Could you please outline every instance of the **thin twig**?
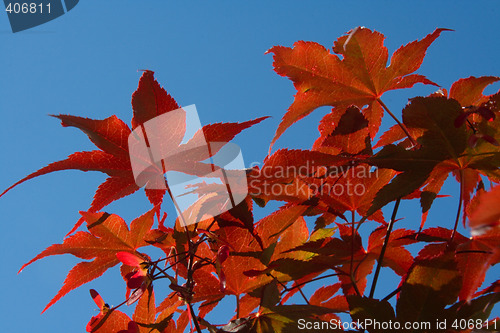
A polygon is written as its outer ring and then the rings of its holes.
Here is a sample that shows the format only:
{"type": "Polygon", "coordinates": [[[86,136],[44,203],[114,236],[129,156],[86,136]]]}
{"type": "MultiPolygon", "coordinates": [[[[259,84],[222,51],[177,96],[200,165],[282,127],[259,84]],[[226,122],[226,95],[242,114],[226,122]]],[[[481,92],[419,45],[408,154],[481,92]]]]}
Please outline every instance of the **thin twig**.
{"type": "Polygon", "coordinates": [[[354,260],[355,232],[356,232],[355,225],[355,214],[354,209],[352,212],[351,210],[352,216],[352,227],[351,234],[352,232],[351,245],[351,251],[350,270],[350,274],[349,274],[352,285],[358,296],[362,296],[361,295],[356,283],[354,269],[354,260]]]}
{"type": "Polygon", "coordinates": [[[239,294],[237,294],[236,296],[235,294],[236,300],[236,319],[239,319],[240,317],[240,303],[239,294]]]}
{"type": "MultiPolygon", "coordinates": [[[[270,273],[267,273],[267,275],[274,279],[284,290],[288,290],[287,286],[283,282],[279,281],[279,279],[270,273]]],[[[301,287],[297,287],[303,298],[308,305],[309,303],[309,302],[307,298],[300,288],[301,287]]]]}
{"type": "Polygon", "coordinates": [[[189,301],[188,303],[189,311],[190,311],[193,322],[198,333],[202,333],[201,327],[200,326],[198,322],[198,320],[196,314],[195,314],[191,303],[189,301]]]}
{"type": "Polygon", "coordinates": [[[392,230],[394,224],[401,199],[402,198],[398,198],[395,203],[395,204],[391,218],[391,219],[388,225],[386,235],[384,241],[378,260],[376,269],[370,291],[369,298],[372,299],[374,294],[376,285],[378,280],[382,263],[392,230]]]}
{"type": "Polygon", "coordinates": [[[400,292],[401,288],[401,286],[397,288],[392,292],[382,299],[382,301],[387,301],[397,294],[398,293],[400,292]]]}
{"type": "Polygon", "coordinates": [[[304,299],[307,304],[307,305],[311,305],[310,304],[307,298],[304,293],[300,287],[298,287],[298,289],[300,293],[304,299]]]}
{"type": "Polygon", "coordinates": [[[166,271],[159,267],[157,263],[152,264],[154,265],[153,272],[156,268],[157,269],[162,273],[164,277],[168,278],[171,282],[172,283],[176,283],[175,279],[166,272],[166,271]]]}
{"type": "Polygon", "coordinates": [[[292,290],[300,287],[308,283],[320,280],[326,278],[340,275],[337,273],[332,273],[334,274],[330,274],[312,279],[298,284],[293,286],[285,289],[280,293],[283,294],[286,292],[292,291],[292,290]]]}
{"type": "Polygon", "coordinates": [[[357,286],[356,282],[354,278],[355,277],[351,275],[350,278],[351,278],[351,282],[355,291],[357,295],[361,297],[362,296],[357,286]]]}

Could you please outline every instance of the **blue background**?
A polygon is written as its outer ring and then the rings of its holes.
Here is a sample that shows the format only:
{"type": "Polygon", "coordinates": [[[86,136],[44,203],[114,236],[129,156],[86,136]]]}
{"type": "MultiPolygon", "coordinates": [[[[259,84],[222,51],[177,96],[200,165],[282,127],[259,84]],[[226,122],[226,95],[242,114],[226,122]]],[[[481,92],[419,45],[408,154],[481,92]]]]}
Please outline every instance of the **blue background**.
{"type": "MultiPolygon", "coordinates": [[[[459,2],[453,1],[376,2],[292,1],[219,1],[217,5],[202,1],[191,1],[189,5],[160,1],[109,1],[83,1],[67,14],[44,25],[16,34],[11,32],[6,13],[0,13],[0,109],[2,120],[0,130],[0,189],[6,188],[19,179],[53,161],[61,160],[71,153],[95,148],[78,129],[62,128],[49,114],[69,114],[102,119],[114,114],[129,123],[131,116],[130,94],[136,89],[141,68],[156,71],[156,78],[181,105],[196,104],[203,124],[224,121],[242,121],[266,115],[274,117],[242,133],[235,141],[242,147],[246,165],[263,160],[279,120],[293,100],[295,91],[290,81],[275,74],[272,68],[272,56],[263,53],[274,45],[291,46],[296,40],[312,40],[331,48],[335,39],[356,26],[365,26],[386,34],[386,45],[391,53],[401,45],[423,37],[438,27],[452,28],[456,32],[446,32],[432,45],[419,73],[447,88],[460,77],[488,75],[500,75],[498,33],[500,20],[498,1],[459,2]]],[[[86,323],[97,311],[88,293],[89,288],[96,288],[109,304],[119,304],[123,298],[125,289],[116,267],[97,280],[70,293],[41,316],[40,311],[58,291],[68,271],[79,260],[69,255],[50,257],[34,264],[17,276],[17,271],[22,265],[49,245],[60,242],[79,217],[78,210],[87,210],[97,186],[106,178],[104,174],[66,171],[41,177],[20,186],[0,199],[0,245],[2,262],[0,280],[0,315],[2,332],[84,332],[86,323]]],[[[317,123],[329,108],[322,108],[288,130],[274,147],[309,148],[317,135],[317,123]]],[[[431,211],[427,224],[452,227],[457,208],[458,186],[449,182],[442,191],[452,197],[440,199],[431,211]]],[[[150,208],[142,190],[109,206],[106,211],[120,214],[128,222],[150,208]]],[[[384,102],[398,115],[410,96],[430,94],[436,88],[419,85],[415,90],[391,92],[384,96],[384,102]]],[[[406,217],[396,227],[419,225],[418,203],[403,202],[400,217],[406,217]]],[[[392,273],[384,273],[375,297],[383,297],[399,283],[392,273]]],[[[211,316],[213,323],[223,323],[235,308],[229,301],[211,316]]],[[[496,267],[488,276],[488,281],[497,280],[499,271],[496,267]]],[[[385,117],[384,128],[392,125],[391,119],[385,117]]],[[[498,90],[499,85],[488,88],[488,94],[498,90]]],[[[260,217],[270,210],[257,210],[260,217]]]]}

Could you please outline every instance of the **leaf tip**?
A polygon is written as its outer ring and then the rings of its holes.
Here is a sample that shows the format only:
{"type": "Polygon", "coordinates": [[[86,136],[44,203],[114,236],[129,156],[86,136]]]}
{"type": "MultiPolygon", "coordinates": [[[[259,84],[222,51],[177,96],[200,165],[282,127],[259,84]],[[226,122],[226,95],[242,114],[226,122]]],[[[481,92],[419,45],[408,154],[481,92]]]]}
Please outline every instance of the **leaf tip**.
{"type": "Polygon", "coordinates": [[[47,304],[40,314],[42,315],[47,309],[48,311],[48,307],[49,308],[53,305],[52,301],[51,303],[47,304]]]}

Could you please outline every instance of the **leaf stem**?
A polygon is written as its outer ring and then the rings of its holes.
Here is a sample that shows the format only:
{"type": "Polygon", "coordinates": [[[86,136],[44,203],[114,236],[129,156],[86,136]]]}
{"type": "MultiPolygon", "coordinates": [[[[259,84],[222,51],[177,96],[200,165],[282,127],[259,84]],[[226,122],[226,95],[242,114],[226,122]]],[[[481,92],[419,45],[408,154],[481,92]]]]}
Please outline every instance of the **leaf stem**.
{"type": "Polygon", "coordinates": [[[171,283],[176,283],[175,279],[171,276],[163,269],[159,267],[157,263],[154,263],[154,269],[158,269],[163,275],[164,277],[169,279],[171,283]]]}
{"type": "Polygon", "coordinates": [[[298,289],[303,298],[307,304],[308,305],[310,305],[309,301],[306,296],[302,290],[301,286],[300,288],[299,286],[298,289]]]}
{"type": "Polygon", "coordinates": [[[283,294],[286,292],[292,291],[292,290],[300,287],[308,283],[320,280],[326,278],[337,276],[340,275],[337,273],[332,273],[334,274],[330,274],[323,276],[319,277],[300,283],[289,288],[287,288],[280,293],[283,294]]]}
{"type": "MultiPolygon", "coordinates": [[[[286,285],[286,284],[280,281],[279,280],[279,279],[270,273],[267,273],[267,275],[271,277],[282,287],[284,291],[288,291],[289,290],[286,285]]],[[[293,288],[298,288],[301,295],[307,304],[310,305],[308,300],[307,298],[301,289],[300,286],[296,286],[293,288]]],[[[282,294],[281,292],[280,295],[282,294]]]]}
{"type": "Polygon", "coordinates": [[[391,219],[388,225],[386,234],[382,248],[377,262],[377,265],[370,291],[369,298],[372,299],[374,294],[383,260],[392,230],[395,221],[401,198],[398,198],[395,203],[391,218],[391,219]]]}
{"type": "Polygon", "coordinates": [[[391,117],[395,120],[398,125],[403,131],[406,135],[412,144],[413,146],[417,146],[417,144],[416,140],[412,137],[407,128],[389,109],[383,101],[379,98],[377,98],[377,101],[391,117]]]}

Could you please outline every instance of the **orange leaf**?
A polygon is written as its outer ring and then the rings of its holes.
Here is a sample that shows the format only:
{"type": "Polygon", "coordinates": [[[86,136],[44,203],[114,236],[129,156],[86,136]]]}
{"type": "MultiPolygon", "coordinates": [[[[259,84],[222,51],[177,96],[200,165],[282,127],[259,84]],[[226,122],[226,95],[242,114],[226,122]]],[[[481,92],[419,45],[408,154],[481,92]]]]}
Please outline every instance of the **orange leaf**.
{"type": "Polygon", "coordinates": [[[150,332],[150,328],[146,325],[151,325],[155,323],[156,312],[155,299],[154,292],[151,284],[146,290],[139,300],[132,318],[135,322],[139,324],[139,331],[142,333],[150,332]]]}
{"type": "Polygon", "coordinates": [[[450,89],[449,98],[452,98],[456,100],[464,107],[472,106],[476,105],[477,106],[487,101],[489,96],[484,96],[482,93],[486,86],[491,84],[500,80],[500,77],[489,76],[477,77],[472,76],[468,78],[461,79],[453,83],[450,89]]]}
{"type": "Polygon", "coordinates": [[[117,310],[112,310],[103,300],[99,293],[92,288],[90,291],[91,296],[96,304],[99,308],[100,312],[97,316],[93,316],[87,325],[86,330],[88,332],[100,332],[104,333],[113,331],[114,332],[121,332],[126,330],[130,327],[130,323],[134,324],[127,315],[117,310]]]}
{"type": "Polygon", "coordinates": [[[68,274],[62,287],[54,298],[47,305],[42,312],[47,310],[51,306],[70,291],[102,275],[107,269],[112,267],[119,263],[116,253],[123,251],[134,252],[137,248],[147,245],[140,237],[144,235],[151,227],[153,223],[154,211],[150,211],[132,222],[130,231],[124,220],[116,215],[110,215],[106,213],[95,213],[81,212],[82,216],[87,222],[87,227],[89,232],[80,231],[64,240],[63,244],[55,244],[49,247],[20,268],[19,273],[27,266],[40,259],[49,256],[69,253],[79,258],[92,261],[79,262],[68,274]]]}
{"type": "MultiPolygon", "coordinates": [[[[67,159],[52,163],[20,180],[0,194],[0,197],[14,187],[30,179],[56,171],[73,169],[84,171],[97,171],[105,173],[110,176],[98,188],[90,207],[89,212],[97,212],[112,202],[133,193],[139,189],[135,181],[129,154],[128,140],[131,130],[123,121],[114,116],[101,120],[97,120],[67,115],[56,115],[64,127],[75,127],[87,134],[89,138],[100,150],[79,152],[70,155],[67,159]]],[[[133,128],[159,115],[178,109],[178,105],[172,97],[161,87],[155,79],[152,71],[145,71],[139,81],[139,85],[132,97],[132,103],[134,114],[132,121],[133,128]]],[[[162,129],[160,139],[171,147],[179,149],[179,154],[166,160],[166,171],[173,170],[203,176],[211,172],[210,165],[201,162],[208,158],[195,149],[189,155],[184,151],[191,146],[181,143],[186,130],[186,119],[184,113],[178,113],[168,127],[162,129]]],[[[205,126],[197,135],[209,141],[216,141],[227,143],[243,130],[261,121],[267,117],[263,117],[241,123],[222,123],[205,126]]],[[[146,189],[146,194],[152,205],[159,206],[162,202],[166,190],[156,190],[146,189]]],[[[84,222],[81,218],[69,233],[73,232],[84,222]]]]}
{"type": "Polygon", "coordinates": [[[370,136],[374,137],[380,125],[383,112],[381,105],[375,102],[385,91],[412,87],[415,83],[436,84],[420,75],[413,74],[421,65],[427,49],[444,29],[437,29],[420,41],[415,41],[399,48],[392,57],[390,65],[386,68],[388,57],[387,49],[383,44],[384,36],[377,32],[364,28],[356,28],[347,35],[339,38],[335,43],[332,54],[322,46],[316,43],[300,41],[295,43],[293,48],[278,46],[271,48],[267,53],[274,53],[274,69],[280,76],[286,76],[292,80],[297,91],[294,102],[283,117],[281,122],[271,143],[270,151],[275,142],[292,124],[308,115],[315,109],[321,106],[329,105],[335,107],[354,105],[360,108],[369,105],[362,110],[369,123],[370,136]],[[343,57],[342,61],[339,56],[343,57]]]}

